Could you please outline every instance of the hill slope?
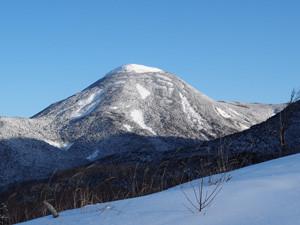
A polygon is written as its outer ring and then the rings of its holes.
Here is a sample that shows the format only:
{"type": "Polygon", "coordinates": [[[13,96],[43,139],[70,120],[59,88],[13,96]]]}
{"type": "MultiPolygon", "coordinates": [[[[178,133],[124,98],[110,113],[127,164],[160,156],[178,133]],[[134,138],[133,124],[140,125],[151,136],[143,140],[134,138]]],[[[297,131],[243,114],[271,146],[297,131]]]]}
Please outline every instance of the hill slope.
{"type": "MultiPolygon", "coordinates": [[[[223,225],[250,225],[257,224],[264,225],[299,224],[300,218],[300,211],[298,206],[300,203],[300,196],[299,192],[300,184],[299,180],[300,178],[300,154],[295,155],[270,161],[230,172],[232,179],[225,183],[220,184],[222,189],[213,201],[211,207],[205,208],[201,213],[195,212],[193,215],[183,204],[193,208],[188,201],[181,190],[194,202],[196,202],[193,189],[188,184],[180,186],[158,193],[143,197],[118,201],[90,206],[82,209],[72,210],[60,213],[60,218],[53,219],[52,216],[45,217],[26,222],[20,224],[27,225],[47,224],[51,225],[60,224],[85,225],[108,224],[142,224],[146,225],[161,224],[200,224],[223,225]]],[[[214,190],[215,186],[205,183],[203,193],[210,193],[214,190]]],[[[199,185],[200,181],[192,181],[195,186],[199,185]]]]}

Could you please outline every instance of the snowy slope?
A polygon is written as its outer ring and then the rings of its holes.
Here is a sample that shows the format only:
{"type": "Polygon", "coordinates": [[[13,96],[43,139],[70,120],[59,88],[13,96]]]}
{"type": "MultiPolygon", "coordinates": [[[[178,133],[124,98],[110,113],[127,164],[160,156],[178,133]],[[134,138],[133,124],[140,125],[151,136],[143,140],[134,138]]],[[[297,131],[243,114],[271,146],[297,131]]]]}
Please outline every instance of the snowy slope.
{"type": "MultiPolygon", "coordinates": [[[[193,224],[202,225],[251,225],[255,224],[266,225],[280,225],[284,224],[295,225],[300,224],[300,211],[299,207],[300,201],[300,154],[295,155],[270,161],[230,172],[232,179],[221,185],[222,189],[216,197],[210,207],[205,209],[200,213],[196,213],[192,214],[183,204],[190,206],[188,201],[183,194],[182,190],[193,200],[193,190],[188,183],[162,192],[143,197],[100,204],[80,209],[61,212],[59,218],[55,219],[49,216],[26,222],[20,224],[29,225],[38,225],[42,224],[57,225],[90,225],[107,224],[122,225],[126,224],[147,225],[163,224],[178,225],[193,224]]],[[[216,187],[206,184],[204,185],[204,193],[211,191],[216,187]]],[[[193,184],[196,185],[201,181],[194,181],[193,184]]]]}

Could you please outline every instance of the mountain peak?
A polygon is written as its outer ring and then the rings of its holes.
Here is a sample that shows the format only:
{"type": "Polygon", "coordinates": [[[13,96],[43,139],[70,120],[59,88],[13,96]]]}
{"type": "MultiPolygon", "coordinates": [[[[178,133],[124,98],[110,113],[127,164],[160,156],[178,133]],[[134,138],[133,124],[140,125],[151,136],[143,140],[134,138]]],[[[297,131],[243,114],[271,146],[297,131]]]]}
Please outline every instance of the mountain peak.
{"type": "MultiPolygon", "coordinates": [[[[54,103],[30,119],[22,118],[0,118],[0,175],[0,190],[6,186],[18,184],[24,181],[43,179],[52,175],[55,168],[59,171],[64,169],[81,167],[94,161],[113,164],[124,160],[130,162],[152,163],[159,157],[168,157],[173,150],[188,146],[193,146],[201,141],[210,140],[247,129],[253,125],[261,122],[274,114],[281,106],[241,103],[218,102],[199,92],[179,78],[171,74],[155,68],[133,64],[128,64],[111,71],[112,76],[100,79],[82,91],[64,100],[54,103]]],[[[237,145],[247,147],[252,141],[251,132],[249,138],[237,145]]],[[[256,143],[265,143],[263,139],[256,143]]],[[[218,148],[220,143],[216,141],[218,148]]]]}
{"type": "Polygon", "coordinates": [[[161,72],[163,71],[157,68],[151,67],[150,67],[142,65],[134,64],[128,64],[119,67],[113,70],[106,74],[109,75],[119,73],[129,72],[140,73],[157,72],[161,72]]]}

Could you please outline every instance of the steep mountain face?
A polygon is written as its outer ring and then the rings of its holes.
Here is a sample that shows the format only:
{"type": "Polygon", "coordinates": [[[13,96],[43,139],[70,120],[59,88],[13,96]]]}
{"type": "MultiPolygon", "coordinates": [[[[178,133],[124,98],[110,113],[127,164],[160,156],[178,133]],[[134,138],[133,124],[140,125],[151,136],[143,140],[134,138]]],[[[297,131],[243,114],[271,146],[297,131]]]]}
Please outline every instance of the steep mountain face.
{"type": "Polygon", "coordinates": [[[3,153],[0,168],[1,173],[0,182],[4,185],[22,180],[38,179],[48,176],[56,169],[60,170],[81,165],[117,153],[136,151],[164,151],[199,142],[210,140],[247,129],[253,125],[261,122],[283,109],[284,105],[271,105],[230,102],[218,102],[202,94],[174,75],[156,68],[132,64],[122,66],[110,72],[104,77],[82,91],[62,101],[53,104],[30,119],[0,117],[0,149],[3,153]]]}
{"type": "MultiPolygon", "coordinates": [[[[281,129],[283,124],[282,119],[287,114],[287,119],[284,126],[285,148],[285,155],[300,153],[300,101],[293,103],[290,111],[286,109],[265,121],[259,124],[252,126],[250,129],[210,141],[204,142],[195,151],[196,147],[187,148],[178,156],[179,158],[200,156],[208,153],[215,156],[220,153],[220,148],[226,157],[234,159],[241,157],[243,161],[243,166],[252,165],[250,164],[264,161],[282,156],[283,152],[282,153],[280,138],[281,140],[282,134],[281,129]]],[[[154,157],[161,157],[161,155],[157,155],[154,157]]],[[[172,155],[170,151],[167,155],[172,155]]]]}
{"type": "MultiPolygon", "coordinates": [[[[220,169],[228,169],[239,168],[243,166],[247,166],[273,159],[286,155],[294,154],[300,152],[300,101],[298,101],[274,116],[259,124],[253,126],[249,129],[209,141],[204,141],[199,144],[192,145],[183,147],[177,151],[171,150],[160,152],[138,152],[134,151],[127,154],[117,154],[104,158],[107,164],[114,162],[120,162],[129,164],[144,163],[140,161],[141,156],[149,160],[143,165],[151,165],[155,167],[159,167],[161,162],[168,162],[168,166],[170,166],[170,170],[175,171],[183,165],[185,171],[191,171],[191,177],[195,171],[199,170],[199,162],[204,159],[208,161],[210,166],[220,169]],[[280,140],[282,136],[281,130],[283,126],[282,118],[287,118],[284,128],[285,146],[285,152],[282,152],[281,144],[280,140]],[[219,168],[221,162],[221,168],[219,168]]],[[[95,161],[95,164],[101,164],[101,161],[95,161]]]]}
{"type": "MultiPolygon", "coordinates": [[[[282,154],[281,146],[280,142],[281,132],[281,128],[283,125],[282,120],[285,116],[285,114],[288,114],[284,130],[285,142],[286,150],[286,154],[291,154],[300,152],[300,101],[293,103],[290,111],[286,109],[280,113],[270,118],[266,121],[262,123],[256,125],[249,129],[242,132],[231,135],[224,138],[224,147],[226,147],[230,153],[240,153],[242,152],[253,153],[257,155],[278,155],[282,154]]],[[[211,149],[217,149],[217,141],[212,141],[211,143],[207,143],[211,149]]]]}

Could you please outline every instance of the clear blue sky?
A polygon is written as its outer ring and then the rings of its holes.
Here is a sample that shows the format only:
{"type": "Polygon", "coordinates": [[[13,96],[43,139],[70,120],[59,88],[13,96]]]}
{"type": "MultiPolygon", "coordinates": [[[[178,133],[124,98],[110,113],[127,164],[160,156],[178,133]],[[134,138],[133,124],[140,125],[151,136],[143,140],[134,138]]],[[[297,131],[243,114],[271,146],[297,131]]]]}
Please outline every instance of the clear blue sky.
{"type": "Polygon", "coordinates": [[[270,103],[280,103],[288,100],[292,89],[300,87],[300,0],[293,0],[181,0],[80,0],[2,0],[0,6],[0,115],[28,117],[32,116],[51,104],[75,94],[102,77],[111,70],[119,66],[132,63],[155,67],[168,71],[181,78],[201,92],[216,100],[270,103]]]}

